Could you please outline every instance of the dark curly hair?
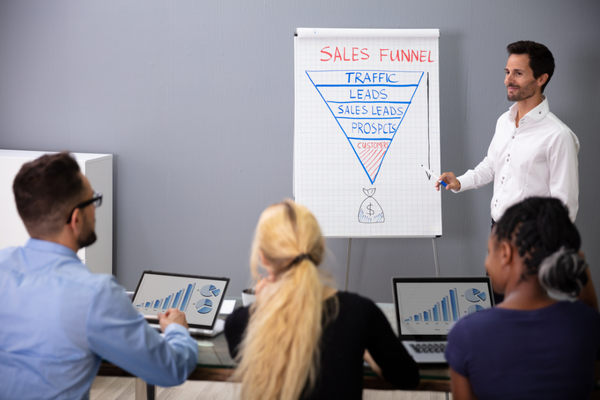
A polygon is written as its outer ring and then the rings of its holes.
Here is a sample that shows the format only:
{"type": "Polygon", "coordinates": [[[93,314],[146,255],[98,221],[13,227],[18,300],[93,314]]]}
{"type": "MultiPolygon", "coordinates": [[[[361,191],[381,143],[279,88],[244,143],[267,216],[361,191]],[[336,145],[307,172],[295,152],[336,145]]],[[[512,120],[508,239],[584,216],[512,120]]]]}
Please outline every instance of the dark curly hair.
{"type": "Polygon", "coordinates": [[[503,239],[513,242],[517,248],[520,256],[524,258],[527,270],[523,273],[523,279],[531,275],[538,275],[541,284],[548,290],[552,292],[565,294],[570,297],[576,297],[588,280],[586,272],[587,265],[578,252],[581,245],[581,240],[578,230],[569,218],[567,207],[560,200],[553,198],[531,197],[509,208],[495,225],[493,233],[499,241],[503,239]]]}

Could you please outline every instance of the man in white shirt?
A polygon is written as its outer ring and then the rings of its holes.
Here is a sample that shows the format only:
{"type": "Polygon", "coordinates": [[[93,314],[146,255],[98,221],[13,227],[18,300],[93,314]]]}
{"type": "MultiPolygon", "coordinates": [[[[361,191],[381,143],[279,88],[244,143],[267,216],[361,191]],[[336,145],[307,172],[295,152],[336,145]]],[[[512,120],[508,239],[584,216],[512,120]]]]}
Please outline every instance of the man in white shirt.
{"type": "MultiPolygon", "coordinates": [[[[491,221],[498,221],[506,209],[528,197],[536,196],[558,198],[567,206],[571,221],[575,221],[578,210],[579,181],[577,156],[580,146],[577,136],[549,110],[548,99],[542,94],[553,74],[555,66],[553,55],[546,46],[530,41],[519,41],[506,46],[509,56],[505,70],[505,82],[508,100],[517,102],[498,119],[495,133],[485,158],[477,167],[458,177],[453,172],[446,172],[437,178],[447,183],[446,189],[456,193],[478,188],[494,181],[494,193],[491,203],[491,221]]],[[[598,310],[597,299],[588,268],[588,282],[578,298],[598,310]]],[[[496,304],[503,302],[503,295],[494,294],[496,304]]],[[[435,188],[440,191],[440,183],[436,181],[435,188]]]]}
{"type": "MultiPolygon", "coordinates": [[[[577,215],[579,186],[577,156],[580,146],[577,136],[550,111],[547,98],[542,94],[553,74],[555,65],[553,56],[546,46],[530,41],[518,41],[507,46],[509,56],[505,70],[505,82],[508,100],[517,102],[509,110],[498,119],[494,136],[488,150],[488,154],[477,167],[458,177],[453,172],[445,172],[438,179],[448,183],[446,188],[456,193],[481,187],[494,180],[494,193],[491,203],[491,217],[496,222],[507,208],[530,196],[555,197],[559,199],[568,207],[570,220],[574,221],[577,215]]],[[[436,190],[440,189],[440,183],[436,182],[436,190]]]]}

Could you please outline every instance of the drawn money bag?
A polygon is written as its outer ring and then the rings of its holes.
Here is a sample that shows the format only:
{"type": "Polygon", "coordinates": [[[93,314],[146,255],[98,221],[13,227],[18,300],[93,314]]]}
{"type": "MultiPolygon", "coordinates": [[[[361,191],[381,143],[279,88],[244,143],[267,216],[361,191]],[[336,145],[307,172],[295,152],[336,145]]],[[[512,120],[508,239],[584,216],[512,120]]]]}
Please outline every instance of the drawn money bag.
{"type": "Polygon", "coordinates": [[[381,223],[385,222],[385,219],[383,211],[379,203],[372,197],[375,193],[376,189],[374,187],[369,189],[363,189],[363,191],[367,197],[361,204],[358,214],[358,221],[361,223],[381,223]]]}

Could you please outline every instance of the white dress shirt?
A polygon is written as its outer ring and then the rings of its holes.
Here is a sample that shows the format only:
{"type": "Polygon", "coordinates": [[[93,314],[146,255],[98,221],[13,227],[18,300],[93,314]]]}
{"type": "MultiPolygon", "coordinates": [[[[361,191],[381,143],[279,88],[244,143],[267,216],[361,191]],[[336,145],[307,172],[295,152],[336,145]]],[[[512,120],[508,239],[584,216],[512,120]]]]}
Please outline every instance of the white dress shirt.
{"type": "Polygon", "coordinates": [[[568,207],[570,219],[574,221],[578,211],[578,203],[579,185],[577,156],[580,146],[577,136],[549,110],[548,99],[544,96],[542,102],[519,120],[519,127],[516,127],[517,104],[513,105],[509,110],[498,119],[495,133],[485,158],[476,168],[457,178],[461,184],[461,188],[456,193],[481,187],[494,180],[494,193],[491,203],[491,216],[496,222],[502,216],[506,209],[528,197],[536,196],[558,198],[568,207]]]}

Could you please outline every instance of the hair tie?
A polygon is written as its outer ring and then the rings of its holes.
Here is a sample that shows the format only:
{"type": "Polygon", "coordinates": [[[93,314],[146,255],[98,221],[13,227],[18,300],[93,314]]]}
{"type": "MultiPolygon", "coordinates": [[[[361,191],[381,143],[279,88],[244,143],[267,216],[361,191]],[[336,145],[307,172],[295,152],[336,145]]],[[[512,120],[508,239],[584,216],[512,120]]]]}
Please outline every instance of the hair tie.
{"type": "Polygon", "coordinates": [[[313,264],[315,263],[310,254],[306,253],[304,253],[299,255],[289,264],[288,268],[290,268],[295,265],[306,259],[309,259],[313,264]]]}

